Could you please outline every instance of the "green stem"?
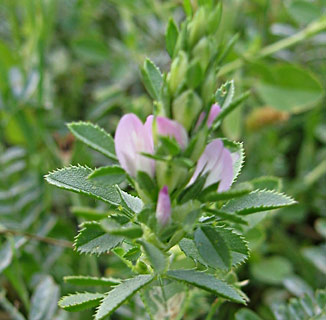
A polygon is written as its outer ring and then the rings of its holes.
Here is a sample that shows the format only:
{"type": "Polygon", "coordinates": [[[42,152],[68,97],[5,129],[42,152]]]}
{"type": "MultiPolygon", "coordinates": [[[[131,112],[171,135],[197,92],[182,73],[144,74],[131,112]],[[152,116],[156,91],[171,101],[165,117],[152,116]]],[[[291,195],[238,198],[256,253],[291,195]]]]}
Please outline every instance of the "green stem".
{"type": "Polygon", "coordinates": [[[279,51],[292,46],[304,40],[309,38],[318,33],[326,29],[326,18],[325,16],[320,19],[309,24],[306,28],[291,36],[287,38],[274,43],[263,48],[258,52],[254,54],[250,55],[244,55],[243,57],[236,60],[225,65],[220,69],[219,76],[221,76],[231,72],[242,67],[246,62],[254,62],[258,60],[271,55],[279,51]]]}
{"type": "Polygon", "coordinates": [[[212,320],[217,310],[222,304],[225,301],[221,298],[217,298],[214,303],[213,303],[207,316],[205,320],[212,320]]]}

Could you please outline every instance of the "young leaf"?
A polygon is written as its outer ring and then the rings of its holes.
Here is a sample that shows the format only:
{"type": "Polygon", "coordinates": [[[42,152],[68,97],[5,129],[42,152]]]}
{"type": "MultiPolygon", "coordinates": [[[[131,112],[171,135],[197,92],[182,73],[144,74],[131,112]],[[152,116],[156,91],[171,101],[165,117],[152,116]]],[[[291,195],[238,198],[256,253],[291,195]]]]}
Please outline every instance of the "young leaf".
{"type": "Polygon", "coordinates": [[[228,81],[221,86],[216,92],[215,95],[216,102],[218,103],[222,110],[227,108],[231,103],[234,95],[234,81],[232,80],[230,81],[228,81]]]}
{"type": "Polygon", "coordinates": [[[121,201],[117,188],[115,186],[109,187],[105,187],[97,185],[91,181],[88,177],[93,171],[87,167],[77,166],[68,167],[54,171],[45,176],[47,182],[60,188],[94,197],[101,200],[109,203],[115,206],[119,205],[121,201]]]}
{"type": "Polygon", "coordinates": [[[177,42],[179,32],[177,27],[173,19],[171,18],[170,17],[166,31],[165,39],[166,43],[166,48],[171,58],[174,54],[174,50],[177,42]]]}
{"type": "Polygon", "coordinates": [[[158,273],[163,273],[165,270],[167,266],[167,258],[164,253],[152,244],[145,241],[139,241],[143,247],[146,254],[154,270],[158,273]]]}
{"type": "Polygon", "coordinates": [[[104,318],[108,316],[136,292],[142,288],[153,280],[153,275],[139,275],[135,277],[127,280],[126,280],[119,285],[115,287],[112,291],[108,292],[106,296],[101,303],[95,315],[95,320],[99,320],[104,318]]]}
{"type": "Polygon", "coordinates": [[[214,268],[227,269],[227,270],[231,268],[231,257],[230,250],[227,243],[221,235],[216,230],[209,226],[202,226],[195,231],[194,236],[195,243],[199,253],[208,266],[214,268]]]}
{"type": "Polygon", "coordinates": [[[221,210],[230,213],[235,213],[243,215],[247,215],[252,213],[266,211],[288,206],[292,205],[296,203],[293,199],[283,194],[265,190],[265,191],[256,190],[242,197],[237,198],[230,200],[227,204],[223,206],[221,210]]]}
{"type": "Polygon", "coordinates": [[[157,66],[150,60],[146,59],[144,63],[144,65],[141,71],[143,78],[143,82],[147,90],[153,99],[158,100],[159,100],[162,86],[163,82],[163,78],[161,73],[157,66]]]}
{"type": "Polygon", "coordinates": [[[101,254],[109,251],[118,245],[123,239],[122,237],[108,234],[103,230],[98,222],[86,222],[82,224],[82,228],[78,234],[75,239],[74,246],[78,252],[83,253],[97,254],[101,254]]]}
{"type": "Polygon", "coordinates": [[[65,276],[64,279],[65,282],[73,285],[84,286],[113,286],[117,285],[121,283],[121,281],[116,279],[110,278],[100,277],[102,278],[97,277],[85,276],[65,276]]]}
{"type": "Polygon", "coordinates": [[[91,123],[87,122],[73,122],[68,124],[68,128],[74,135],[77,138],[93,149],[103,154],[109,158],[116,161],[117,159],[115,152],[115,147],[113,138],[103,129],[91,123]]]}
{"type": "Polygon", "coordinates": [[[105,295],[100,293],[92,293],[87,292],[83,293],[77,293],[63,297],[61,299],[58,303],[59,307],[67,311],[76,312],[74,311],[79,311],[92,308],[98,305],[99,305],[100,301],[105,297],[105,295]]]}
{"type": "Polygon", "coordinates": [[[244,298],[241,296],[235,288],[223,281],[216,278],[212,275],[201,272],[194,270],[171,270],[167,272],[167,276],[172,279],[179,280],[177,281],[182,281],[195,286],[211,292],[217,295],[232,301],[244,304],[245,302],[244,298]]]}
{"type": "Polygon", "coordinates": [[[94,171],[87,177],[93,181],[91,182],[97,182],[102,185],[108,186],[122,183],[126,178],[126,174],[124,170],[120,167],[116,166],[109,166],[105,167],[102,167],[94,170],[94,171]]]}

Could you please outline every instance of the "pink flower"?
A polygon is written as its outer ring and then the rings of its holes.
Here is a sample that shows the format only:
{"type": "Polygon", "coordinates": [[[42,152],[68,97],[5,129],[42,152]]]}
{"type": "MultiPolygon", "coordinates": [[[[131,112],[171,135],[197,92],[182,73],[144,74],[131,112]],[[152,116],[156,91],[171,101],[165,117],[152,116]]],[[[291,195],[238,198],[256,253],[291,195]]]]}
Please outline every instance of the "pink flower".
{"type": "MultiPolygon", "coordinates": [[[[176,121],[161,116],[157,116],[155,119],[156,123],[157,133],[162,136],[167,136],[176,140],[182,149],[183,149],[187,146],[188,142],[188,136],[186,131],[184,127],[176,121]]],[[[155,116],[151,115],[147,117],[146,123],[153,124],[154,117],[155,116]]]]}
{"type": "Polygon", "coordinates": [[[144,125],[137,116],[133,114],[126,114],[121,119],[117,127],[115,135],[115,148],[117,156],[121,166],[122,166],[131,177],[136,177],[138,171],[143,171],[153,178],[155,174],[155,161],[142,155],[141,152],[153,154],[154,150],[151,129],[151,123],[147,121],[144,125]]]}
{"type": "MultiPolygon", "coordinates": [[[[217,104],[213,104],[210,110],[206,125],[210,128],[211,127],[214,121],[217,117],[221,111],[221,109],[219,105],[217,104]]],[[[197,130],[202,123],[205,117],[206,113],[204,112],[202,112],[199,117],[195,127],[197,130]]]]}
{"type": "Polygon", "coordinates": [[[206,147],[203,153],[199,159],[194,173],[188,185],[194,183],[198,176],[208,173],[204,188],[216,183],[219,182],[218,191],[219,192],[225,191],[229,189],[232,183],[233,179],[233,162],[231,154],[229,150],[223,146],[222,140],[216,139],[209,143],[206,147]]]}
{"type": "Polygon", "coordinates": [[[171,202],[170,197],[168,192],[168,188],[169,187],[165,186],[160,190],[158,197],[157,205],[156,210],[156,216],[158,223],[162,226],[164,226],[168,224],[170,220],[171,214],[171,202]]]}

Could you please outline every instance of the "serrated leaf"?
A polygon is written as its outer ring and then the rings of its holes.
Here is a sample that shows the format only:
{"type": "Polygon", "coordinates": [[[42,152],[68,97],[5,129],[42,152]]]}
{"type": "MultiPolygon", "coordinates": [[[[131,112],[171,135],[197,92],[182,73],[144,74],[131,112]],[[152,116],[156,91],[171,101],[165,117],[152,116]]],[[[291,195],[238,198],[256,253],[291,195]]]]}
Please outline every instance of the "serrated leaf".
{"type": "Polygon", "coordinates": [[[140,198],[133,196],[128,193],[124,191],[119,188],[117,188],[117,189],[120,194],[122,205],[131,213],[138,213],[142,210],[143,206],[143,203],[140,198]]]}
{"type": "Polygon", "coordinates": [[[209,213],[219,218],[219,220],[225,220],[239,224],[248,225],[248,222],[244,219],[240,217],[233,214],[227,213],[217,209],[205,208],[204,210],[209,213]]]}
{"type": "Polygon", "coordinates": [[[87,177],[93,181],[91,182],[96,182],[102,185],[108,186],[122,183],[126,178],[126,174],[124,170],[120,167],[116,166],[110,166],[106,167],[103,167],[96,169],[87,177]]]}
{"type": "Polygon", "coordinates": [[[51,276],[45,276],[39,283],[36,287],[31,300],[31,306],[29,314],[28,319],[33,320],[41,320],[52,319],[55,312],[57,308],[57,301],[59,297],[59,288],[57,284],[56,285],[51,276]]]}
{"type": "Polygon", "coordinates": [[[82,228],[76,237],[74,244],[74,246],[78,252],[83,253],[97,254],[101,254],[109,251],[117,246],[123,239],[122,237],[108,234],[101,227],[99,223],[95,222],[86,222],[82,224],[82,228]]]}
{"type": "Polygon", "coordinates": [[[68,124],[68,128],[74,135],[77,138],[90,147],[99,152],[103,154],[109,158],[116,161],[117,159],[115,152],[115,146],[114,141],[110,134],[109,134],[103,129],[98,126],[88,122],[73,122],[68,124]]]}
{"type": "Polygon", "coordinates": [[[215,99],[221,108],[221,109],[226,108],[231,104],[234,94],[235,89],[234,88],[234,81],[232,80],[230,81],[228,81],[221,86],[216,92],[215,95],[215,99]]]}
{"type": "Polygon", "coordinates": [[[252,213],[266,211],[288,206],[292,205],[296,203],[293,199],[283,194],[267,190],[263,191],[258,190],[250,193],[242,197],[230,200],[227,204],[223,206],[221,210],[230,213],[235,213],[243,215],[247,215],[252,213]]]}
{"type": "Polygon", "coordinates": [[[250,185],[251,183],[255,189],[268,190],[274,190],[280,192],[282,188],[282,182],[280,178],[271,176],[263,176],[258,178],[257,178],[250,181],[250,185]]]}
{"type": "Polygon", "coordinates": [[[139,242],[142,246],[155,272],[159,273],[163,273],[165,270],[167,266],[167,258],[165,254],[159,249],[152,244],[145,241],[139,241],[139,242]]]}
{"type": "Polygon", "coordinates": [[[101,200],[109,203],[116,206],[120,205],[121,199],[117,189],[115,186],[109,187],[102,187],[92,182],[88,177],[93,171],[87,167],[77,166],[68,167],[54,171],[45,176],[47,182],[60,188],[94,197],[101,200]]]}
{"type": "Polygon", "coordinates": [[[100,304],[101,298],[102,300],[105,296],[106,295],[99,293],[92,293],[87,292],[83,293],[76,293],[68,296],[62,297],[60,301],[58,303],[59,307],[67,311],[76,312],[74,311],[79,311],[92,308],[100,304]]]}
{"type": "Polygon", "coordinates": [[[211,292],[217,295],[225,298],[232,301],[240,303],[245,303],[244,299],[233,286],[230,285],[223,281],[216,278],[212,275],[201,272],[194,270],[171,270],[167,272],[167,276],[178,281],[182,281],[195,286],[211,292]]]}
{"type": "Polygon", "coordinates": [[[121,280],[110,278],[102,277],[80,276],[65,276],[64,279],[65,282],[73,285],[84,286],[113,286],[117,285],[121,283],[121,280]]]}
{"type": "Polygon", "coordinates": [[[192,239],[184,238],[179,242],[179,245],[180,249],[184,252],[186,256],[191,258],[192,259],[196,262],[198,262],[206,266],[206,264],[205,262],[200,255],[194,241],[192,239]]]}
{"type": "Polygon", "coordinates": [[[166,48],[171,58],[172,56],[173,58],[175,48],[177,41],[179,33],[178,29],[173,19],[171,18],[170,18],[167,26],[165,38],[166,44],[166,48]]]}
{"type": "Polygon", "coordinates": [[[220,233],[226,242],[231,252],[232,262],[232,266],[236,266],[242,263],[246,260],[248,259],[249,253],[249,249],[246,241],[243,236],[240,235],[231,229],[230,229],[223,227],[219,227],[214,230],[217,230],[219,234],[220,233]]]}
{"type": "Polygon", "coordinates": [[[226,242],[222,236],[213,228],[209,226],[202,226],[195,231],[194,236],[195,243],[199,253],[208,266],[214,268],[225,269],[227,270],[231,268],[231,255],[230,250],[226,242]]]}
{"type": "Polygon", "coordinates": [[[141,71],[142,73],[143,78],[143,82],[147,90],[153,99],[158,100],[159,100],[160,96],[160,94],[163,82],[163,78],[161,73],[157,66],[150,60],[147,58],[144,63],[144,65],[141,71]]]}
{"type": "Polygon", "coordinates": [[[129,298],[136,292],[145,286],[153,280],[154,276],[152,275],[139,275],[135,277],[127,280],[126,280],[109,292],[108,292],[106,296],[101,303],[95,315],[95,320],[99,320],[104,318],[108,316],[129,298]]]}

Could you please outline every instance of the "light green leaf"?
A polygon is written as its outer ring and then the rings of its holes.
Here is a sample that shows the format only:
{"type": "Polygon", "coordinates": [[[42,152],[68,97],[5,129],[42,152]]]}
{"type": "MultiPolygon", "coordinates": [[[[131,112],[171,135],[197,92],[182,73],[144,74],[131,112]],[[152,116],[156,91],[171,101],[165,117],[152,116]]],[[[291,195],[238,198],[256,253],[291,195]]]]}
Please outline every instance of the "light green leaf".
{"type": "Polygon", "coordinates": [[[199,253],[208,266],[215,268],[226,269],[226,270],[230,269],[231,265],[231,257],[230,250],[227,243],[221,235],[216,230],[209,226],[202,226],[195,231],[194,236],[195,243],[199,253]]]}
{"type": "Polygon", "coordinates": [[[134,213],[138,213],[142,210],[143,206],[143,204],[140,198],[133,196],[128,193],[124,191],[119,188],[117,188],[121,198],[122,204],[129,212],[134,213]]]}
{"type": "Polygon", "coordinates": [[[111,235],[107,233],[103,230],[98,222],[84,222],[81,226],[82,228],[78,234],[75,239],[74,246],[78,252],[83,253],[97,254],[101,254],[109,251],[117,246],[123,239],[122,237],[118,236],[111,235]]]}
{"type": "Polygon", "coordinates": [[[146,59],[144,63],[144,65],[141,71],[142,73],[143,78],[143,82],[147,90],[153,99],[158,100],[159,100],[162,86],[163,84],[163,78],[161,73],[157,66],[150,60],[146,59]]]}
{"type": "Polygon", "coordinates": [[[153,280],[153,275],[139,275],[135,277],[127,280],[126,280],[109,292],[108,292],[106,296],[101,303],[95,315],[95,320],[99,320],[104,318],[108,316],[136,292],[145,286],[153,280]]]}
{"type": "Polygon", "coordinates": [[[65,276],[64,279],[65,282],[73,285],[84,286],[113,286],[117,285],[121,283],[121,280],[110,278],[102,277],[80,276],[65,276]]]}
{"type": "Polygon", "coordinates": [[[319,245],[321,246],[307,247],[302,249],[302,252],[305,258],[311,262],[318,270],[324,274],[326,274],[326,245],[319,245]]]}
{"type": "Polygon", "coordinates": [[[280,178],[271,176],[263,176],[258,178],[257,178],[250,181],[250,185],[251,183],[255,189],[270,190],[274,190],[280,192],[282,188],[282,182],[280,178]]]}
{"type": "Polygon", "coordinates": [[[122,183],[126,178],[126,174],[124,170],[120,167],[116,166],[110,166],[106,167],[101,167],[95,170],[87,177],[93,181],[91,182],[97,182],[98,184],[108,186],[122,183]]]}
{"type": "Polygon", "coordinates": [[[79,311],[92,308],[100,304],[100,302],[105,296],[104,294],[98,293],[92,293],[86,292],[84,293],[77,293],[60,298],[62,299],[58,302],[58,306],[67,311],[73,311],[71,312],[79,311]]]}
{"type": "Polygon", "coordinates": [[[291,1],[289,6],[288,7],[288,11],[291,16],[297,23],[301,25],[303,24],[307,24],[317,19],[321,16],[322,12],[321,11],[318,7],[317,3],[310,2],[301,0],[294,0],[296,1],[291,1]]]}
{"type": "Polygon", "coordinates": [[[202,81],[204,75],[199,60],[194,60],[190,65],[187,71],[187,83],[190,88],[195,89],[202,81]]]}
{"type": "Polygon", "coordinates": [[[191,1],[189,0],[183,0],[183,7],[185,12],[187,16],[192,16],[192,8],[191,1]]]}
{"type": "Polygon", "coordinates": [[[9,266],[12,260],[13,254],[12,247],[9,241],[6,241],[5,243],[1,245],[0,256],[0,273],[9,266]]]}
{"type": "Polygon", "coordinates": [[[85,218],[87,220],[93,220],[91,221],[100,220],[108,217],[109,213],[110,212],[105,211],[101,211],[93,208],[87,207],[79,207],[75,206],[71,208],[71,212],[75,215],[79,217],[85,218]]]}
{"type": "Polygon", "coordinates": [[[45,276],[40,282],[35,289],[31,299],[31,306],[28,318],[30,320],[43,320],[52,319],[55,312],[57,308],[57,301],[59,297],[59,288],[50,276],[45,276]]]}
{"type": "Polygon", "coordinates": [[[304,111],[318,103],[323,96],[323,89],[321,84],[313,74],[307,70],[291,65],[282,65],[271,66],[268,70],[266,67],[263,80],[257,84],[256,89],[258,93],[265,103],[265,104],[280,110],[296,113],[304,111]]]}
{"type": "Polygon", "coordinates": [[[237,198],[230,200],[227,204],[223,206],[221,210],[230,213],[235,213],[243,215],[275,209],[292,205],[296,203],[293,199],[283,194],[270,191],[254,191],[242,197],[237,198]]]}
{"type": "Polygon", "coordinates": [[[168,54],[169,52],[170,57],[173,57],[175,48],[177,41],[179,33],[178,29],[173,19],[171,18],[170,18],[167,26],[165,38],[166,43],[166,47],[168,54]]]}
{"type": "Polygon", "coordinates": [[[262,320],[258,315],[249,309],[245,308],[241,308],[235,315],[235,320],[262,320]]]}
{"type": "Polygon", "coordinates": [[[230,285],[223,281],[216,278],[212,275],[197,271],[193,270],[171,270],[167,272],[167,276],[178,281],[182,281],[195,286],[211,292],[217,295],[232,301],[240,303],[246,303],[244,299],[234,287],[230,285]]]}
{"type": "Polygon", "coordinates": [[[116,206],[120,205],[121,199],[117,189],[115,186],[109,187],[105,187],[97,185],[91,181],[88,177],[93,171],[87,167],[77,166],[68,167],[54,171],[45,176],[46,181],[51,184],[64,189],[94,197],[101,200],[109,203],[116,206]]]}
{"type": "Polygon", "coordinates": [[[140,241],[138,242],[142,245],[145,252],[155,272],[159,273],[163,273],[165,270],[167,266],[167,258],[165,254],[162,251],[152,244],[145,241],[140,241]]]}
{"type": "Polygon", "coordinates": [[[109,134],[103,129],[91,123],[87,122],[73,122],[68,124],[68,128],[74,135],[77,138],[90,147],[99,152],[103,154],[109,158],[116,161],[117,159],[115,152],[115,146],[114,141],[110,134],[109,134]]]}

